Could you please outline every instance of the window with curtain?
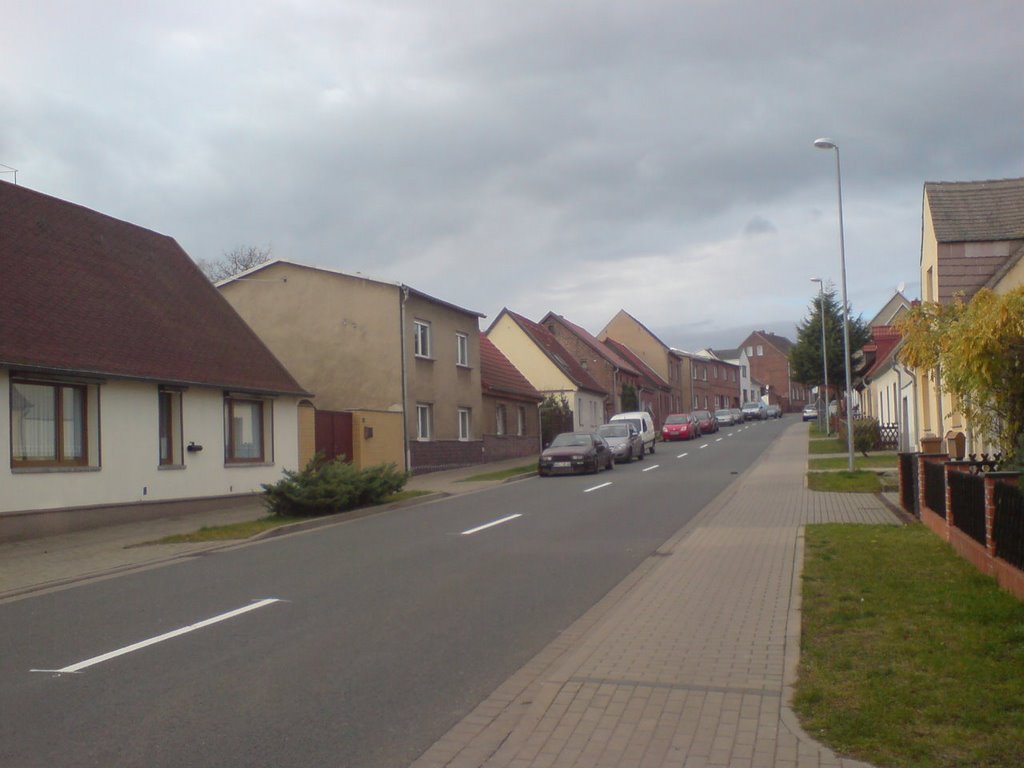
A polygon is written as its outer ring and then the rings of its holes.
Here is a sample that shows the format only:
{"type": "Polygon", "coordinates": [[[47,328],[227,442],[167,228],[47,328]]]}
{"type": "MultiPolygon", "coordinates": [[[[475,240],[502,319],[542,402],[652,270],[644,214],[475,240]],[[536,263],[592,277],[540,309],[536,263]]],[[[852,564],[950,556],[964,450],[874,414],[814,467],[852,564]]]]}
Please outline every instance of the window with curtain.
{"type": "Polygon", "coordinates": [[[86,399],[87,387],[83,385],[12,379],[11,406],[11,430],[12,466],[82,466],[87,464],[87,410],[86,399]]]}
{"type": "Polygon", "coordinates": [[[264,402],[260,400],[225,397],[225,463],[264,463],[266,455],[264,440],[264,402]]]}

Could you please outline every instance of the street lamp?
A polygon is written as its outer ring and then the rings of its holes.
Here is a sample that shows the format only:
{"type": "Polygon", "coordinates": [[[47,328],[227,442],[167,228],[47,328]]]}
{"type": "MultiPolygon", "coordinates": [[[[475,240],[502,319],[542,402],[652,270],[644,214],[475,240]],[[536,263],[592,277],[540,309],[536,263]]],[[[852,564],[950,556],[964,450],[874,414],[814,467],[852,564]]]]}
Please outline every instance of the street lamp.
{"type": "Polygon", "coordinates": [[[844,361],[846,390],[847,418],[848,464],[849,471],[854,471],[854,452],[851,365],[849,334],[849,316],[847,294],[847,285],[844,238],[840,162],[840,154],[838,145],[828,138],[820,138],[814,141],[814,146],[820,149],[835,150],[837,183],[840,245],[841,273],[841,281],[843,312],[844,361]]]}
{"type": "Polygon", "coordinates": [[[824,283],[822,278],[816,277],[809,279],[819,284],[819,295],[822,331],[822,350],[824,382],[824,420],[826,431],[826,436],[830,436],[830,420],[828,390],[828,369],[826,345],[825,315],[824,294],[824,283]]]}

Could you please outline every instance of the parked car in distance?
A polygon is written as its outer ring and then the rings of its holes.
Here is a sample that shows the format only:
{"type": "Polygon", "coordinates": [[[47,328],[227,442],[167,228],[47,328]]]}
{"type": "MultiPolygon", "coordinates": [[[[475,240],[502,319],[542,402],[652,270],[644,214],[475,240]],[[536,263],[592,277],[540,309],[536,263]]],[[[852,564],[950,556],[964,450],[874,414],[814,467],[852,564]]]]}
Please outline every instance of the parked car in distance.
{"type": "Polygon", "coordinates": [[[638,431],[648,452],[653,454],[655,451],[655,444],[657,436],[656,428],[653,421],[651,414],[645,411],[638,411],[634,412],[626,412],[614,415],[610,418],[609,423],[621,421],[625,421],[632,424],[638,431]]]}
{"type": "Polygon", "coordinates": [[[818,409],[816,404],[807,404],[802,411],[802,420],[804,422],[817,419],[819,414],[818,409]]]}
{"type": "Polygon", "coordinates": [[[742,423],[746,420],[744,414],[740,408],[732,408],[730,409],[733,413],[734,417],[734,423],[738,425],[742,423]]]}
{"type": "Polygon", "coordinates": [[[732,426],[736,424],[736,416],[732,409],[725,408],[716,410],[714,415],[717,422],[720,426],[732,426]]]}
{"type": "Polygon", "coordinates": [[[611,450],[603,437],[595,432],[568,432],[558,434],[541,454],[538,460],[538,473],[541,477],[556,474],[597,473],[601,468],[614,469],[614,460],[611,450]]]}
{"type": "Polygon", "coordinates": [[[630,462],[634,457],[641,461],[644,457],[645,449],[642,438],[636,428],[630,423],[620,421],[599,426],[597,431],[607,442],[615,460],[621,462],[630,462]]]}
{"type": "Polygon", "coordinates": [[[782,418],[783,414],[782,408],[776,404],[769,404],[766,409],[767,418],[782,418]]]}
{"type": "Polygon", "coordinates": [[[692,416],[697,420],[699,428],[701,434],[709,434],[718,431],[718,424],[713,414],[707,410],[696,410],[692,412],[692,416]]]}
{"type": "Polygon", "coordinates": [[[662,436],[663,440],[667,441],[687,439],[693,439],[701,435],[700,427],[695,418],[689,413],[682,413],[680,414],[672,414],[667,417],[662,429],[662,436]]]}
{"type": "Polygon", "coordinates": [[[763,420],[767,418],[767,410],[764,403],[757,401],[754,401],[743,404],[742,411],[747,420],[763,420]]]}

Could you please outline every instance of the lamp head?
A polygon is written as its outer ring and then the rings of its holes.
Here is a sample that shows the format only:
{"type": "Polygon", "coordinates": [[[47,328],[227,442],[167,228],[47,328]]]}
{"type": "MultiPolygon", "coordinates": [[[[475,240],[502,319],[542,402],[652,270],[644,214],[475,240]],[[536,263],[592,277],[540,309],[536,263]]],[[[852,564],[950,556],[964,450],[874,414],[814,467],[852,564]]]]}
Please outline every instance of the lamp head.
{"type": "Polygon", "coordinates": [[[825,138],[818,138],[813,142],[815,147],[822,149],[838,149],[838,147],[831,139],[825,138]]]}
{"type": "Polygon", "coordinates": [[[818,277],[814,277],[810,278],[810,282],[820,283],[822,282],[822,278],[818,277]]]}

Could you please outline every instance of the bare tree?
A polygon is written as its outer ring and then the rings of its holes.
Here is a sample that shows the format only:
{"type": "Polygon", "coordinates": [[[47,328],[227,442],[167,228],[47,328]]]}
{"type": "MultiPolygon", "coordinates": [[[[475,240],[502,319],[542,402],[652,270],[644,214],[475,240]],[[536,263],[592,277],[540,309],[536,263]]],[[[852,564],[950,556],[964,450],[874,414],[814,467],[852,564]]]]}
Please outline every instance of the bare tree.
{"type": "Polygon", "coordinates": [[[258,265],[267,262],[270,258],[271,250],[269,246],[262,248],[255,246],[247,246],[239,245],[216,260],[209,260],[203,259],[197,260],[197,265],[210,281],[214,283],[232,276],[258,265]]]}

